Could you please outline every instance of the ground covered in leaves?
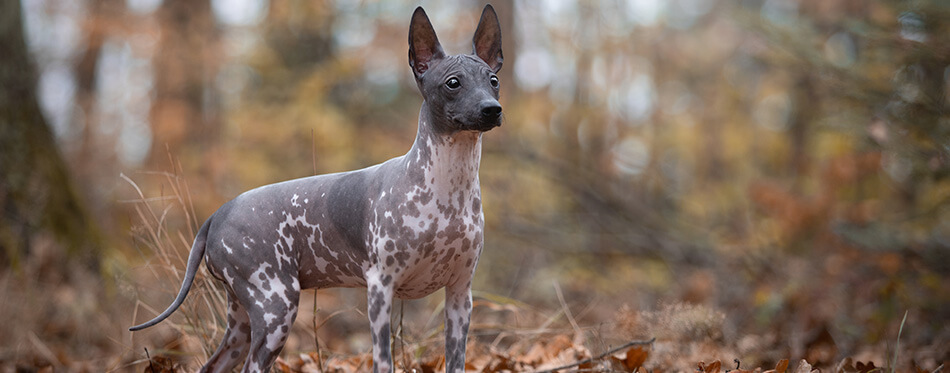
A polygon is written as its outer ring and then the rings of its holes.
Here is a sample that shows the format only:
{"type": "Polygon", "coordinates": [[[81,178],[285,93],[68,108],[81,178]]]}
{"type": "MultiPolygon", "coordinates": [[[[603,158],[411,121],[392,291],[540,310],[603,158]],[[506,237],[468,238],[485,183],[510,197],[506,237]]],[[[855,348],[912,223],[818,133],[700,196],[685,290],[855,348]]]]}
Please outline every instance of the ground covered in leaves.
{"type": "MultiPolygon", "coordinates": [[[[905,363],[907,369],[892,369],[893,365],[871,361],[857,361],[849,357],[829,366],[819,367],[801,358],[793,367],[788,359],[781,359],[772,366],[750,367],[737,358],[725,363],[719,360],[697,361],[678,360],[669,353],[678,347],[653,339],[644,341],[636,340],[594,355],[588,348],[575,343],[568,335],[559,335],[554,337],[536,341],[525,349],[505,350],[475,343],[469,344],[469,358],[466,364],[466,371],[487,373],[506,372],[534,372],[539,373],[562,372],[662,372],[693,371],[701,373],[811,373],[815,372],[860,373],[904,371],[918,373],[935,373],[943,370],[943,364],[929,369],[920,367],[916,361],[905,363]]],[[[371,353],[343,356],[326,357],[316,352],[280,357],[272,370],[283,373],[322,372],[344,373],[370,371],[372,364],[371,353]]],[[[432,353],[410,358],[406,353],[397,361],[398,371],[427,373],[444,371],[444,357],[432,353]]],[[[172,358],[160,356],[153,359],[145,369],[145,373],[174,372],[187,370],[172,358]]]]}
{"type": "MultiPolygon", "coordinates": [[[[893,343],[869,344],[846,356],[840,353],[827,335],[797,336],[807,340],[801,356],[789,356],[788,342],[780,340],[774,335],[760,336],[748,335],[733,341],[724,339],[721,331],[726,315],[706,307],[682,303],[661,306],[651,311],[639,311],[627,306],[615,307],[612,318],[595,323],[585,323],[589,309],[574,314],[569,307],[545,312],[521,304],[476,298],[472,330],[467,349],[466,372],[603,372],[796,373],[826,372],[843,373],[894,372],[933,373],[942,371],[948,353],[945,345],[908,346],[899,344],[901,336],[894,335],[893,343]]],[[[314,336],[302,330],[314,315],[302,310],[295,333],[273,370],[280,373],[325,372],[345,373],[370,371],[372,366],[371,348],[357,340],[367,337],[358,318],[363,315],[354,311],[317,312],[313,323],[331,334],[326,338],[323,330],[318,330],[319,340],[308,340],[314,336]],[[340,337],[342,330],[350,330],[353,335],[340,337]],[[349,338],[350,344],[340,343],[349,338]]],[[[445,371],[441,332],[436,309],[427,322],[414,316],[423,306],[412,304],[403,311],[407,320],[395,326],[393,348],[397,371],[426,373],[445,371]]],[[[143,372],[174,372],[195,370],[204,358],[158,349],[143,372]]],[[[331,294],[326,303],[335,303],[337,295],[331,294]]]]}

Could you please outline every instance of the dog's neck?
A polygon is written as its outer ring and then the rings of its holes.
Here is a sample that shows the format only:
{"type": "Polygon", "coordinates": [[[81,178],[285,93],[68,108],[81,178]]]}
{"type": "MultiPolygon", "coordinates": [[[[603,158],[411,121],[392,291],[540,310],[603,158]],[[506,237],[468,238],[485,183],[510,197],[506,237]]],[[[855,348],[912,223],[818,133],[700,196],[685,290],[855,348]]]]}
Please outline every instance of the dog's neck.
{"type": "Polygon", "coordinates": [[[420,168],[425,176],[424,183],[433,189],[439,197],[451,195],[454,191],[465,190],[478,190],[478,174],[481,155],[481,144],[482,132],[461,130],[447,131],[439,130],[450,126],[433,122],[435,118],[430,112],[427,103],[423,102],[419,117],[419,123],[416,137],[412,147],[406,156],[411,168],[420,168]]]}

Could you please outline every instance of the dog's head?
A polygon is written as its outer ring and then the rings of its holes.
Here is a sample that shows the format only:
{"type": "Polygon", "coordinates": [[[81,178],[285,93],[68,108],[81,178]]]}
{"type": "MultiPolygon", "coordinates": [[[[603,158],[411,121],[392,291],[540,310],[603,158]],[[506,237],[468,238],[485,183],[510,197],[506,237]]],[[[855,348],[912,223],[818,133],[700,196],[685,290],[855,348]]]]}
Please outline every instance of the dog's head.
{"type": "Polygon", "coordinates": [[[501,125],[501,107],[498,101],[500,83],[496,74],[502,66],[501,31],[497,16],[491,5],[486,5],[474,34],[472,54],[467,54],[447,56],[442,49],[435,32],[424,10],[418,6],[412,17],[409,33],[409,62],[419,88],[432,114],[435,126],[448,131],[486,131],[501,125]]]}

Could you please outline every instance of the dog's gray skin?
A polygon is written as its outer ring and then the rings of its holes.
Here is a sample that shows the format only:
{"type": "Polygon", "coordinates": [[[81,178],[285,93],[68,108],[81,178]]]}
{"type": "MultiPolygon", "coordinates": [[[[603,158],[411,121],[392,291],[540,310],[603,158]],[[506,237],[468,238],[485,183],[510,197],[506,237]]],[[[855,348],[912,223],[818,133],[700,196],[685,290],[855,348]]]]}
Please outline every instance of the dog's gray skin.
{"type": "Polygon", "coordinates": [[[491,5],[484,8],[473,39],[473,54],[446,56],[422,7],[415,9],[409,30],[409,62],[423,97],[416,140],[407,154],[361,170],[309,177],[260,187],[243,194],[222,206],[200,227],[189,256],[184,282],[175,301],[159,317],[129,330],[140,330],[161,322],[179,307],[189,290],[202,258],[212,275],[226,284],[228,295],[228,328],[220,346],[201,371],[228,372],[246,357],[243,372],[268,371],[280,353],[296,316],[301,288],[368,287],[368,314],[372,331],[374,372],[393,372],[390,344],[390,323],[393,298],[419,299],[445,286],[445,347],[447,372],[464,372],[466,339],[472,306],[471,281],[483,244],[483,218],[478,177],[482,133],[502,124],[497,73],[502,65],[500,25],[491,5]]]}

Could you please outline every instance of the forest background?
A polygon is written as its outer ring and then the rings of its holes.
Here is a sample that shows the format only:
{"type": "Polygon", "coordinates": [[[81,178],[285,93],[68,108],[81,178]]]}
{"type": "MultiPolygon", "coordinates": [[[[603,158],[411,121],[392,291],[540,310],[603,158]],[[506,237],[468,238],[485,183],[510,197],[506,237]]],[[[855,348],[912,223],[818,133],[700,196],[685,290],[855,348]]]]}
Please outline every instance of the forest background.
{"type": "MultiPolygon", "coordinates": [[[[830,368],[848,356],[906,371],[935,369],[950,360],[950,5],[942,1],[787,0],[685,0],[587,1],[495,1],[503,28],[505,64],[500,74],[505,125],[485,134],[481,178],[486,224],[485,248],[475,280],[476,302],[470,359],[527,356],[531,346],[553,346],[561,335],[589,356],[631,340],[655,338],[644,366],[652,371],[694,369],[699,361],[739,359],[745,367],[768,366],[787,358],[830,368]]],[[[404,153],[414,137],[420,98],[406,63],[406,29],[415,1],[26,0],[0,2],[0,269],[0,366],[4,370],[141,370],[149,366],[145,349],[182,369],[195,369],[221,337],[221,290],[204,276],[183,310],[165,325],[131,335],[126,327],[151,317],[174,297],[195,228],[221,204],[250,188],[287,179],[364,167],[404,153]]],[[[306,295],[283,360],[301,370],[320,348],[320,358],[362,356],[370,349],[363,290],[328,290],[306,295]]],[[[439,350],[439,295],[400,304],[400,341],[414,351],[400,365],[406,369],[439,350]]],[[[423,2],[448,53],[467,52],[483,1],[423,2]]]]}

